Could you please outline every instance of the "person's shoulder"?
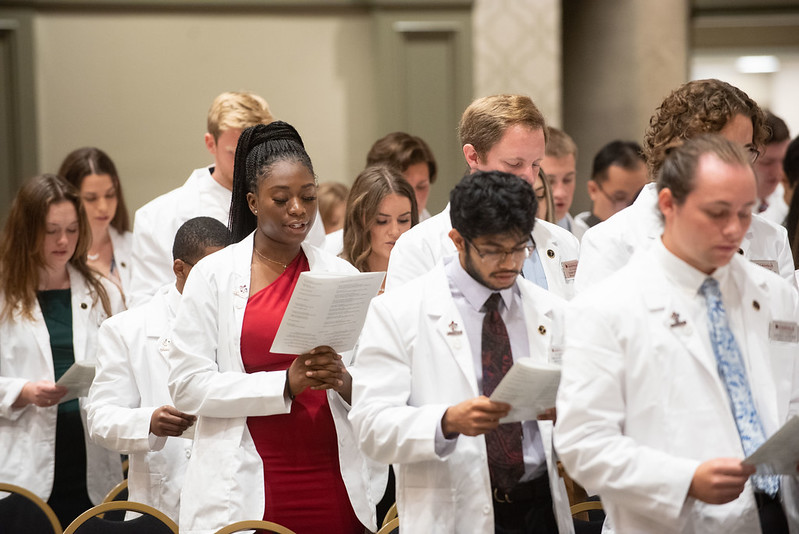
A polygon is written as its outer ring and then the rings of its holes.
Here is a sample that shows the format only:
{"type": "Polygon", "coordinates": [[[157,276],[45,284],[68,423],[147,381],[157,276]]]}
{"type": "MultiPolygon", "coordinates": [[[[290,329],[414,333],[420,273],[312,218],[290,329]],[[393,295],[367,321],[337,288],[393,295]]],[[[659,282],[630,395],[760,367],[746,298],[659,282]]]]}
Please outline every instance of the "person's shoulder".
{"type": "Polygon", "coordinates": [[[659,272],[651,256],[651,251],[647,249],[634,252],[629,261],[617,270],[606,277],[580,291],[570,302],[571,305],[592,307],[601,302],[601,306],[597,311],[602,313],[616,307],[625,308],[635,301],[654,284],[659,290],[663,285],[647,283],[646,280],[650,280],[659,272]]]}
{"type": "Polygon", "coordinates": [[[196,184],[203,174],[209,174],[207,168],[203,168],[195,169],[186,181],[181,185],[169,191],[158,196],[145,204],[136,211],[135,216],[137,220],[141,215],[154,215],[163,214],[169,216],[173,213],[169,208],[180,206],[184,199],[188,196],[196,195],[196,184]]]}
{"type": "Polygon", "coordinates": [[[302,248],[308,260],[309,266],[311,270],[328,271],[346,273],[355,273],[359,272],[354,266],[347,261],[322,248],[303,241],[302,248]]]}
{"type": "Polygon", "coordinates": [[[387,291],[379,297],[386,302],[404,302],[416,300],[420,301],[431,297],[436,298],[443,287],[448,292],[449,288],[443,260],[439,260],[439,262],[430,270],[410,280],[399,287],[387,291]]]}
{"type": "Polygon", "coordinates": [[[536,219],[533,231],[534,235],[544,236],[548,241],[552,241],[558,246],[567,249],[579,250],[579,240],[569,231],[555,224],[540,219],[536,219]]]}
{"type": "Polygon", "coordinates": [[[743,277],[746,283],[750,283],[764,287],[768,287],[772,291],[781,291],[793,296],[797,291],[788,280],[767,268],[759,265],[739,254],[735,254],[730,262],[730,268],[733,273],[737,272],[742,273],[743,277]]]}
{"type": "Polygon", "coordinates": [[[542,305],[554,309],[563,309],[567,306],[569,301],[558,295],[537,285],[529,280],[522,277],[517,277],[517,283],[522,294],[526,298],[530,298],[537,305],[542,305]]]}
{"type": "Polygon", "coordinates": [[[755,241],[771,240],[778,239],[780,240],[787,239],[787,232],[786,228],[757,214],[753,214],[750,225],[750,229],[755,237],[754,238],[755,241]]]}
{"type": "Polygon", "coordinates": [[[419,223],[404,233],[401,237],[406,239],[406,241],[420,241],[438,237],[441,233],[448,232],[451,228],[451,221],[448,208],[443,211],[419,223]]]}

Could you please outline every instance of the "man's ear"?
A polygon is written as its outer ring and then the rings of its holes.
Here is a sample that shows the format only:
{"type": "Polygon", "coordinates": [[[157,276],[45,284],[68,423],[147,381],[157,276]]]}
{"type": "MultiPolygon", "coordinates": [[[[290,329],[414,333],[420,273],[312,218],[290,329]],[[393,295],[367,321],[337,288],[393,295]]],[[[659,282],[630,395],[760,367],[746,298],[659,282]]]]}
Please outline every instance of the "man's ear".
{"type": "Polygon", "coordinates": [[[464,252],[466,247],[466,243],[464,238],[459,232],[459,231],[453,228],[448,234],[451,239],[455,245],[459,253],[464,252]]]}
{"type": "Polygon", "coordinates": [[[663,188],[658,195],[658,206],[661,213],[663,214],[664,218],[668,218],[673,215],[676,205],[675,200],[671,191],[669,188],[663,188]]]}
{"type": "Polygon", "coordinates": [[[173,272],[177,280],[183,284],[186,280],[190,270],[190,266],[180,259],[175,259],[173,263],[173,272]]]}
{"type": "Polygon", "coordinates": [[[599,188],[597,183],[593,179],[589,179],[586,184],[588,194],[592,201],[594,201],[595,197],[599,192],[599,188]]]}
{"type": "Polygon", "coordinates": [[[475,172],[480,164],[480,159],[475,149],[472,144],[466,143],[462,148],[465,159],[469,167],[471,172],[475,172]]]}
{"type": "Polygon", "coordinates": [[[205,145],[207,149],[211,154],[215,156],[217,147],[215,139],[211,133],[204,133],[204,139],[205,145]]]}

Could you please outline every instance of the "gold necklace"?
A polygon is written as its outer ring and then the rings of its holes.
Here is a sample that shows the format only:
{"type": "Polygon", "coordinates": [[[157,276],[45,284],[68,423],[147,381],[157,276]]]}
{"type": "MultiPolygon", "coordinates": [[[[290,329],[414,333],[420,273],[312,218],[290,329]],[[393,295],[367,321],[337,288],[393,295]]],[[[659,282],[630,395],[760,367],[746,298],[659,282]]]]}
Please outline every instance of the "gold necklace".
{"type": "Polygon", "coordinates": [[[257,255],[264,260],[281,266],[284,270],[287,268],[287,264],[274,260],[271,259],[262,254],[255,246],[253,248],[257,255]]]}

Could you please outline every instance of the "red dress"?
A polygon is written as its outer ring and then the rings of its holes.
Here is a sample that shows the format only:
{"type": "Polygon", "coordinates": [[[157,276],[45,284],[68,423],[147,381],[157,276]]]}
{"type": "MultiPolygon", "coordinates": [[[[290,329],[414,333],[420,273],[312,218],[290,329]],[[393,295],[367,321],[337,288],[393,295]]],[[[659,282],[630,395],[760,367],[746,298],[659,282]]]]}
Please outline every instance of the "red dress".
{"type": "MultiPolygon", "coordinates": [[[[265,504],[264,519],[282,524],[300,534],[330,533],[347,534],[363,534],[364,529],[353,511],[340,471],[336,430],[325,391],[306,389],[293,400],[290,413],[247,418],[248,427],[264,466],[265,504]]],[[[277,354],[268,352],[301,272],[309,270],[307,258],[302,250],[281,275],[270,285],[250,297],[244,315],[240,349],[246,373],[262,371],[285,371],[297,355],[277,354]]]]}

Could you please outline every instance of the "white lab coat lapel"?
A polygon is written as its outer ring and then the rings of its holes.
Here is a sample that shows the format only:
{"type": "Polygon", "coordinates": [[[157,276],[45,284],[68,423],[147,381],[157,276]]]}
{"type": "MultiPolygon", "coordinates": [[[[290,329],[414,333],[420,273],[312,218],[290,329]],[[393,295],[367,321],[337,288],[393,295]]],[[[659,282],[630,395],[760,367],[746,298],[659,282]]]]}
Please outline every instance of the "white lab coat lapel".
{"type": "Polygon", "coordinates": [[[108,317],[100,302],[98,297],[92,295],[86,282],[81,274],[68,265],[68,270],[70,279],[73,332],[73,345],[75,361],[94,361],[96,358],[94,353],[89,354],[89,343],[88,334],[91,329],[94,333],[104,320],[108,317]],[[93,314],[94,300],[98,300],[93,314]]]}
{"type": "Polygon", "coordinates": [[[554,312],[550,302],[536,297],[526,285],[520,283],[519,286],[521,291],[523,312],[527,329],[529,355],[533,360],[546,362],[550,361],[552,342],[554,312]]]}
{"type": "Polygon", "coordinates": [[[559,249],[557,239],[544,225],[537,221],[531,233],[537,250],[533,252],[538,254],[540,262],[545,273],[548,285],[552,286],[556,285],[562,285],[562,280],[565,284],[565,280],[561,265],[561,259],[558,253],[559,249]]]}
{"type": "MultiPolygon", "coordinates": [[[[732,268],[731,273],[737,286],[741,289],[743,321],[747,331],[745,347],[741,347],[744,353],[748,377],[760,417],[767,435],[776,431],[786,419],[790,399],[792,374],[782,372],[772,366],[779,366],[779,362],[768,357],[769,331],[769,321],[765,306],[769,301],[767,283],[763,280],[754,280],[750,276],[750,283],[745,282],[746,273],[744,269],[732,268]],[[777,396],[770,394],[776,382],[777,396]],[[757,396],[758,392],[769,394],[757,396]]],[[[748,261],[741,258],[741,263],[748,261]]]]}
{"type": "MultiPolygon", "coordinates": [[[[231,327],[230,337],[233,341],[232,346],[240,347],[240,341],[244,315],[250,294],[251,270],[254,234],[253,232],[235,246],[233,262],[234,268],[232,275],[233,280],[231,300],[233,304],[234,320],[231,327]]],[[[240,356],[231,358],[230,364],[235,371],[244,372],[243,362],[240,356]]]]}
{"type": "Polygon", "coordinates": [[[726,394],[718,376],[717,365],[714,355],[705,349],[700,334],[708,326],[704,323],[694,324],[684,319],[690,316],[687,303],[678,296],[671,290],[663,285],[662,279],[665,275],[660,270],[660,266],[651,261],[647,267],[653,273],[645,275],[645,289],[643,297],[648,311],[653,317],[653,321],[661,323],[665,331],[681,344],[706,372],[710,381],[716,385],[719,394],[726,394]]]}
{"type": "Polygon", "coordinates": [[[477,386],[473,357],[468,339],[464,328],[464,324],[449,290],[449,283],[443,266],[439,264],[436,269],[437,274],[434,282],[428,285],[430,292],[425,305],[426,312],[431,323],[435,325],[435,332],[449,349],[451,355],[456,362],[475,396],[480,395],[477,386]]]}

